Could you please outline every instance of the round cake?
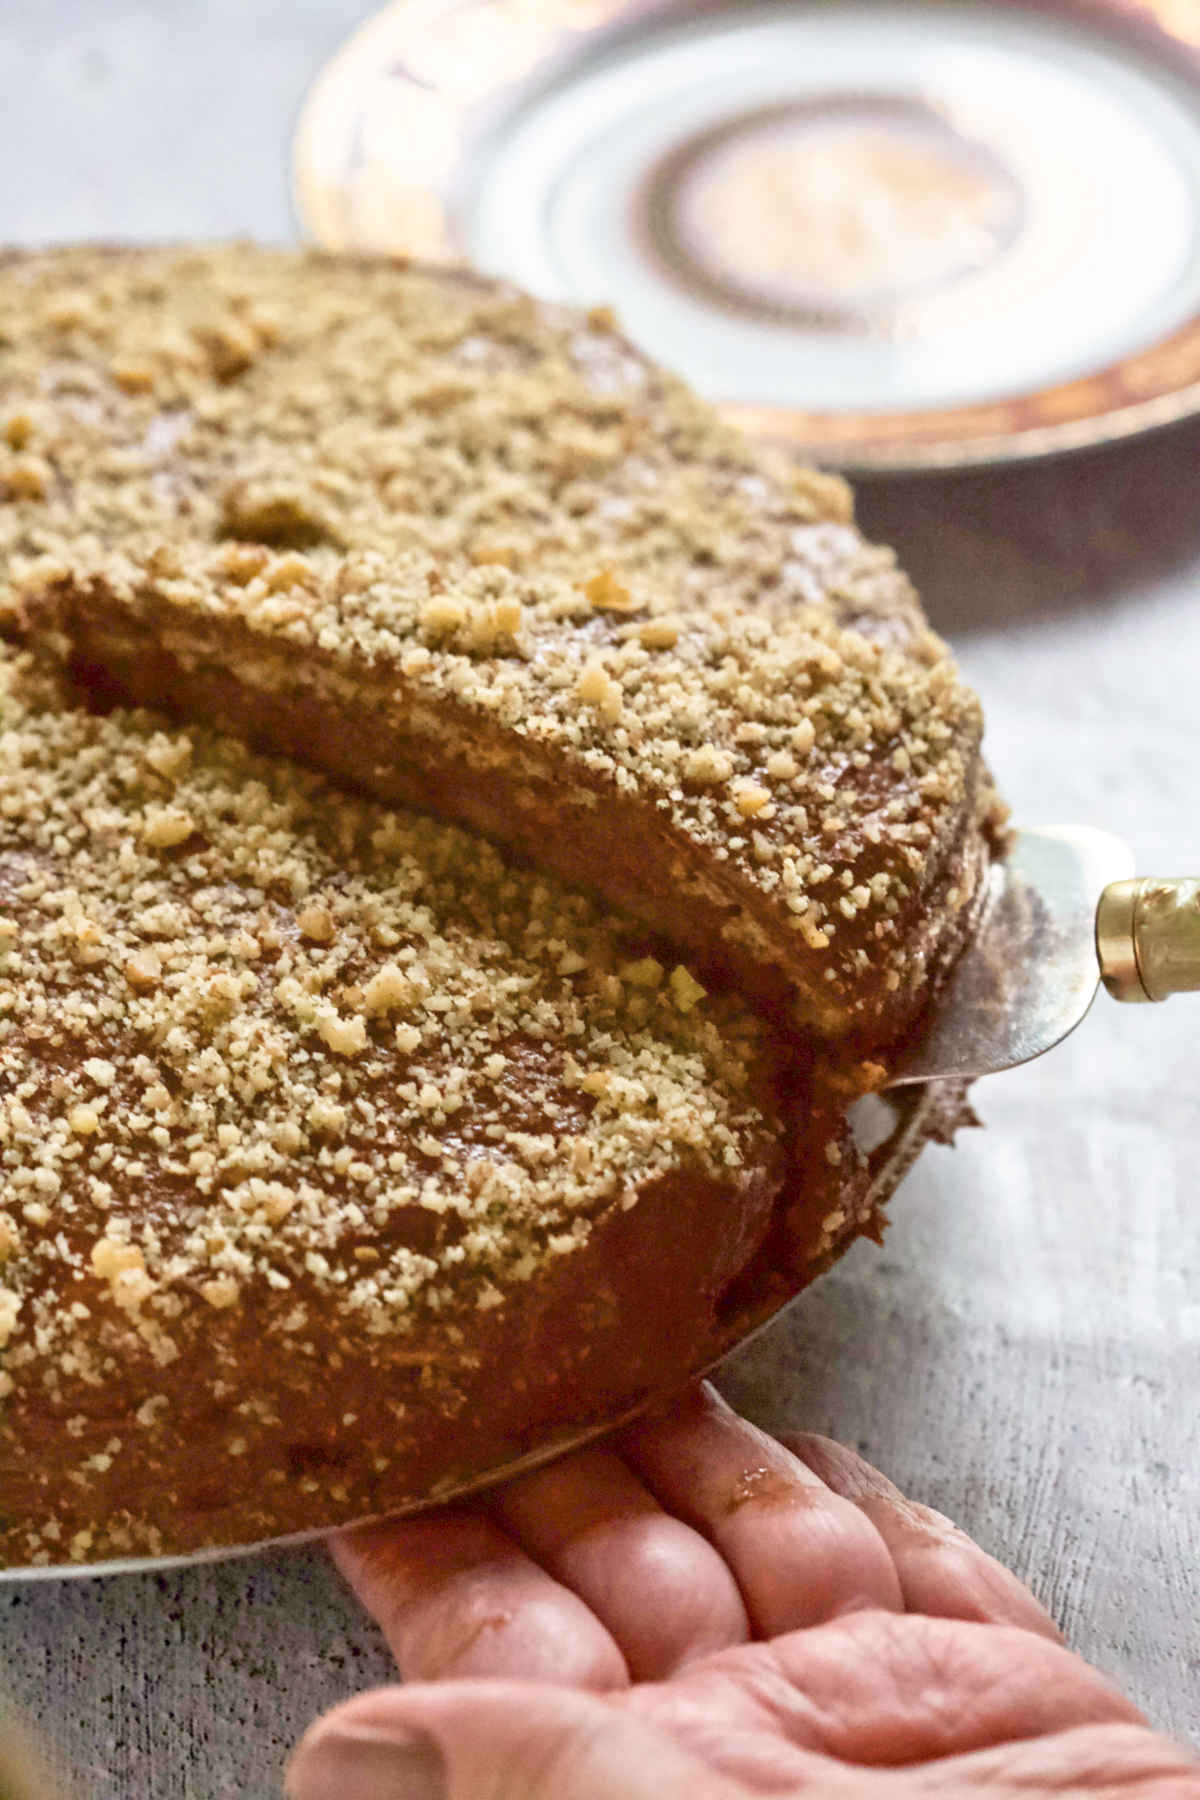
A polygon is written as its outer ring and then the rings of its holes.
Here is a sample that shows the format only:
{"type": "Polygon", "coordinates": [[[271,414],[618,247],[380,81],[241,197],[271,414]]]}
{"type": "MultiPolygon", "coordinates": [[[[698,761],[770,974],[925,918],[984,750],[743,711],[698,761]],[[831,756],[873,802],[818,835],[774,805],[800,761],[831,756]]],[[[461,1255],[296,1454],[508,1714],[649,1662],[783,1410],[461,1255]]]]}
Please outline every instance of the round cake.
{"type": "MultiPolygon", "coordinates": [[[[862,543],[841,482],[767,460],[623,342],[607,315],[571,316],[465,274],[235,247],[202,251],[58,251],[0,262],[0,618],[20,645],[4,653],[0,728],[0,1560],[17,1567],[178,1552],[332,1525],[417,1501],[665,1393],[877,1221],[883,1157],[856,1150],[844,1114],[886,1071],[967,936],[1001,818],[979,757],[980,713],[889,554],[862,543]]],[[[953,1125],[962,1097],[954,1089],[905,1107],[904,1156],[953,1125]]]]}

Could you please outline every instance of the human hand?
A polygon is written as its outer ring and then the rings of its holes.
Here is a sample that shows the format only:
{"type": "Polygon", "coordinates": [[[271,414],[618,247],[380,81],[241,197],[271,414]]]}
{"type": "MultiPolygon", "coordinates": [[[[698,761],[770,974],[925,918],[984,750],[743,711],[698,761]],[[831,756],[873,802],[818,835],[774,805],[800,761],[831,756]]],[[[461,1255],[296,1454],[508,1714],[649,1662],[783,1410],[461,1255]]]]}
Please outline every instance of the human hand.
{"type": "Polygon", "coordinates": [[[853,1452],[809,1435],[776,1442],[740,1418],[705,1383],[665,1416],[626,1432],[614,1448],[584,1450],[518,1480],[477,1505],[347,1533],[335,1540],[336,1561],[385,1632],[406,1682],[346,1702],[310,1728],[290,1765],[287,1790],[293,1800],[722,1800],[800,1795],[899,1800],[942,1794],[1013,1800],[1068,1793],[1114,1800],[1200,1800],[1200,1766],[1187,1750],[1158,1736],[1106,1680],[1064,1648],[1052,1621],[1023,1586],[940,1515],[911,1503],[853,1452]]]}

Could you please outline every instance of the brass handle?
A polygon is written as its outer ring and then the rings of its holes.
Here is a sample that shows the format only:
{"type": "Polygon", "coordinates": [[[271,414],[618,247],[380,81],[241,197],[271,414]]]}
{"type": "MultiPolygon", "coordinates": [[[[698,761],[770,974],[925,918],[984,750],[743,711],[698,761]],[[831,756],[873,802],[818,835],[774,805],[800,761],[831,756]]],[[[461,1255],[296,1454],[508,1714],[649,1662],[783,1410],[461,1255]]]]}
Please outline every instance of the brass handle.
{"type": "Polygon", "coordinates": [[[1096,913],[1096,947],[1104,986],[1115,999],[1126,1002],[1163,1001],[1173,993],[1200,990],[1200,878],[1145,878],[1111,883],[1102,894],[1096,913]]]}

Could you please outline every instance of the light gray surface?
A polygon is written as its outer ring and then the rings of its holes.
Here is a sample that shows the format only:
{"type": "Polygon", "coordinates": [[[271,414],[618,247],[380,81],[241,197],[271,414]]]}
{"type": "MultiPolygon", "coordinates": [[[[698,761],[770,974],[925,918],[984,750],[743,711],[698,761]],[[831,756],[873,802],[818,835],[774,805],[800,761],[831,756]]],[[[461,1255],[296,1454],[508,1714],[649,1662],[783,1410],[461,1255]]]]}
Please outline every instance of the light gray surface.
{"type": "MultiPolygon", "coordinates": [[[[726,1374],[726,1391],[768,1426],[806,1425],[859,1445],[909,1490],[949,1512],[1036,1586],[1079,1649],[1117,1676],[1163,1728],[1200,1735],[1200,1206],[1197,1198],[1200,1002],[1122,1010],[1103,998],[1074,1040],[1047,1059],[976,1090],[987,1132],[967,1134],[955,1152],[929,1151],[898,1197],[885,1249],[861,1245],[726,1374]]],[[[1196,791],[1200,741],[1200,434],[1198,430],[1056,469],[872,487],[860,499],[868,528],[898,543],[986,700],[991,759],[1023,820],[1093,822],[1129,837],[1144,872],[1200,870],[1196,791]]],[[[0,0],[0,240],[223,234],[291,235],[284,149],[306,77],[363,9],[338,0],[0,0]]],[[[304,1553],[173,1574],[54,1586],[0,1587],[1,1678],[77,1772],[79,1793],[129,1800],[269,1800],[287,1747],[315,1712],[388,1674],[386,1655],[319,1555],[304,1553]]]]}

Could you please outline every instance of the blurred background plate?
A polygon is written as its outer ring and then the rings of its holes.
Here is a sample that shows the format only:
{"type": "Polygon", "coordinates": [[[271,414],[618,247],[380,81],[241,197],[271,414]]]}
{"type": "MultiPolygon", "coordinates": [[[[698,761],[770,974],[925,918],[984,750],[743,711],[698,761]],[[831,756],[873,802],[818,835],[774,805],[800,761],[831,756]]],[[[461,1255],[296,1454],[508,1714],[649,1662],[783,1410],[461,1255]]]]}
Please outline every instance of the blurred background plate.
{"type": "Polygon", "coordinates": [[[1108,441],[1200,412],[1200,4],[1195,0],[1068,0],[1036,7],[986,0],[815,0],[815,4],[687,4],[668,0],[399,0],[359,29],[310,90],[295,140],[295,196],[306,227],[328,248],[460,257],[550,299],[613,304],[627,333],[761,437],[849,469],[898,470],[1017,460],[1108,441]]]}

